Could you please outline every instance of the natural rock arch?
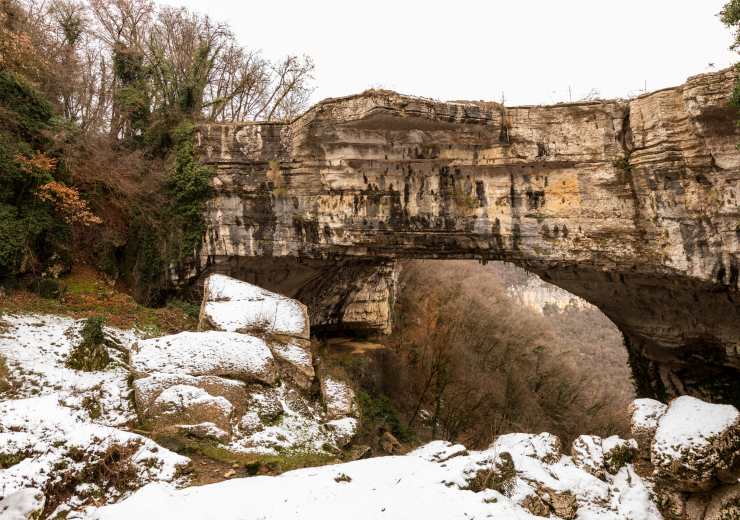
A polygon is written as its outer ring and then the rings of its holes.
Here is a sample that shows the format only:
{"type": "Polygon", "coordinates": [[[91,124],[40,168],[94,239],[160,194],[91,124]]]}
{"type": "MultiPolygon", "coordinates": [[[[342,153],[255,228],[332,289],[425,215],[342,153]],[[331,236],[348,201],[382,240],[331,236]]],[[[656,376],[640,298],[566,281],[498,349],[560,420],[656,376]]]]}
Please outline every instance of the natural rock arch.
{"type": "Polygon", "coordinates": [[[354,96],[323,101],[290,123],[203,125],[195,138],[204,162],[214,165],[216,197],[208,203],[206,240],[194,272],[223,271],[299,298],[310,305],[314,323],[382,329],[388,324],[387,302],[393,295],[393,261],[405,258],[470,258],[511,261],[596,305],[623,331],[640,393],[661,398],[687,393],[710,400],[740,403],[740,158],[735,109],[728,105],[737,72],[734,68],[690,78],[686,84],[628,100],[601,101],[544,106],[504,107],[496,103],[440,102],[374,90],[354,96]]]}

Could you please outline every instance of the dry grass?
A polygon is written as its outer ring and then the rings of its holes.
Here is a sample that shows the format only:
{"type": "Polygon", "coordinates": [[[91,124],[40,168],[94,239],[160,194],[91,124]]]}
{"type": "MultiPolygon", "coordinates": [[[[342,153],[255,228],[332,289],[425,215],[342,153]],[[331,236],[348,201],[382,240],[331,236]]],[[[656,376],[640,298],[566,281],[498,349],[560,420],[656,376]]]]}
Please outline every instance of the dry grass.
{"type": "Polygon", "coordinates": [[[0,354],[0,396],[10,391],[13,387],[8,368],[4,357],[0,354]]]}
{"type": "Polygon", "coordinates": [[[60,282],[67,287],[61,299],[48,299],[26,290],[11,291],[0,302],[0,313],[18,314],[25,313],[53,314],[67,316],[77,319],[88,318],[96,316],[104,318],[107,325],[119,328],[137,328],[151,335],[157,335],[197,329],[197,317],[182,308],[172,304],[162,308],[150,308],[139,304],[129,295],[117,289],[106,282],[103,276],[88,266],[76,265],[70,275],[60,278],[60,282]]]}
{"type": "Polygon", "coordinates": [[[262,475],[276,475],[296,469],[334,464],[341,462],[337,457],[324,453],[287,450],[276,455],[237,453],[226,449],[216,442],[192,438],[173,437],[168,435],[154,435],[154,440],[159,444],[169,449],[186,456],[192,460],[192,471],[190,479],[192,485],[203,485],[234,478],[262,475]]]}

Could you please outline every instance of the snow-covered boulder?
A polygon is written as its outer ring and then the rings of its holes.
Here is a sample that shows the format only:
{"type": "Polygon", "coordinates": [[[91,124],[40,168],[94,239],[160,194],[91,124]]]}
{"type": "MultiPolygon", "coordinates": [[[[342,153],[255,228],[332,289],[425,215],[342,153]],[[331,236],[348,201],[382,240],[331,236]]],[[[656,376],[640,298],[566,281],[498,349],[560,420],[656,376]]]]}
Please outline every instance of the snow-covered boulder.
{"type": "Polygon", "coordinates": [[[225,397],[213,396],[201,388],[181,384],[172,386],[162,391],[149,408],[147,415],[149,427],[157,431],[162,431],[171,426],[182,425],[196,425],[202,423],[212,423],[225,432],[230,432],[230,421],[233,410],[233,406],[225,397]]]}
{"type": "Polygon", "coordinates": [[[332,419],[340,418],[346,416],[352,416],[357,414],[357,405],[354,392],[348,384],[330,376],[322,377],[320,386],[321,390],[322,398],[326,411],[327,418],[332,419]]]}
{"type": "Polygon", "coordinates": [[[693,492],[711,489],[724,479],[732,478],[736,482],[737,477],[732,477],[729,472],[740,459],[740,414],[734,406],[707,403],[696,398],[688,396],[682,396],[672,400],[665,414],[660,418],[651,450],[651,461],[655,468],[655,477],[681,491],[693,492]]]}
{"type": "Polygon", "coordinates": [[[664,415],[668,407],[664,404],[656,400],[644,398],[634,400],[631,404],[628,411],[630,416],[631,434],[638,444],[639,452],[639,456],[643,459],[650,460],[651,447],[660,418],[664,415]]]}
{"type": "Polygon", "coordinates": [[[574,440],[571,450],[572,459],[576,466],[603,480],[607,474],[616,474],[624,465],[633,461],[637,453],[637,443],[634,439],[626,440],[622,439],[617,436],[611,436],[606,438],[590,435],[581,435],[574,440]]]}
{"type": "Polygon", "coordinates": [[[489,448],[501,452],[506,451],[521,457],[525,456],[539,461],[545,463],[554,463],[561,459],[562,453],[561,441],[557,436],[546,432],[538,434],[513,433],[499,436],[489,448]]]}
{"type": "Polygon", "coordinates": [[[132,349],[130,364],[137,377],[143,377],[154,372],[196,376],[207,375],[228,377],[248,382],[257,382],[274,385],[278,378],[278,373],[271,351],[262,339],[238,333],[217,331],[206,332],[185,332],[142,341],[132,349]]]}
{"type": "Polygon", "coordinates": [[[140,415],[148,415],[150,407],[163,391],[175,385],[186,385],[202,389],[212,396],[222,397],[229,401],[234,408],[236,412],[243,412],[247,407],[247,384],[241,381],[214,376],[194,376],[183,374],[151,373],[153,374],[133,381],[134,396],[137,409],[140,415]]]}
{"type": "Polygon", "coordinates": [[[271,335],[283,335],[306,339],[310,337],[309,319],[306,306],[297,301],[242,281],[221,274],[212,274],[205,281],[199,328],[203,330],[212,329],[224,331],[248,333],[262,336],[271,335]]]}

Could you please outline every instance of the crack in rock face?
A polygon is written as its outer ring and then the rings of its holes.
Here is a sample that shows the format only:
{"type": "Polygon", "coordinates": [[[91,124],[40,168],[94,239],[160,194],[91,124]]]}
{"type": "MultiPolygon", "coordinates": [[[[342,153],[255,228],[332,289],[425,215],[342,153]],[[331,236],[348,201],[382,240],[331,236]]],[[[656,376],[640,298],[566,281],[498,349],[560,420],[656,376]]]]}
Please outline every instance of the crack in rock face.
{"type": "Polygon", "coordinates": [[[709,401],[740,403],[740,298],[738,293],[740,274],[740,162],[735,109],[728,104],[738,71],[733,68],[689,78],[685,84],[627,100],[608,100],[547,106],[504,107],[496,103],[440,102],[373,89],[355,96],[325,100],[291,122],[279,124],[206,124],[199,127],[196,147],[205,162],[215,167],[214,194],[206,209],[207,230],[196,272],[222,272],[301,300],[309,307],[313,328],[388,331],[395,286],[393,262],[399,259],[474,259],[511,261],[599,307],[624,333],[639,391],[644,396],[665,399],[688,393],[709,401]]]}

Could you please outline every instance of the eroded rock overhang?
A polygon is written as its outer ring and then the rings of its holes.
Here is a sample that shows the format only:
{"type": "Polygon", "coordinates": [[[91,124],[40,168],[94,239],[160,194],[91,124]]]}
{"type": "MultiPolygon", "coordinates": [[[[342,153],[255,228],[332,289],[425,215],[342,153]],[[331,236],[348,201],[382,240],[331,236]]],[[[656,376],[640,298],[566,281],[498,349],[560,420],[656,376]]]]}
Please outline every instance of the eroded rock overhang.
{"type": "Polygon", "coordinates": [[[335,327],[343,323],[386,331],[390,316],[382,310],[393,296],[393,261],[405,258],[470,258],[511,261],[598,306],[624,333],[641,394],[661,397],[689,393],[711,400],[740,402],[740,313],[738,273],[740,269],[740,163],[736,109],[728,105],[737,72],[733,68],[689,78],[684,85],[630,99],[541,106],[505,107],[496,103],[440,102],[377,90],[321,102],[289,124],[204,124],[195,138],[204,162],[215,166],[215,198],[208,204],[206,237],[198,269],[224,271],[289,295],[300,295],[321,323],[335,327]]]}

